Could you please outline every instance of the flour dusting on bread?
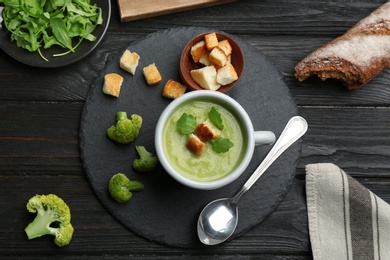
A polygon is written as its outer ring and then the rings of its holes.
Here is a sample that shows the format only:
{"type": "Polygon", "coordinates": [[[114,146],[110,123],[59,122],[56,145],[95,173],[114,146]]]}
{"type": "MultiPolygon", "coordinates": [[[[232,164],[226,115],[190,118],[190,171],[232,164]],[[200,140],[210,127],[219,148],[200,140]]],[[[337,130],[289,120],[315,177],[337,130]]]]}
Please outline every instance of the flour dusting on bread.
{"type": "Polygon", "coordinates": [[[340,80],[349,90],[360,88],[384,69],[390,65],[390,2],[387,2],[358,23],[344,34],[314,51],[297,64],[295,68],[295,76],[298,80],[302,81],[313,75],[317,75],[320,79],[325,80],[329,78],[340,80]]]}

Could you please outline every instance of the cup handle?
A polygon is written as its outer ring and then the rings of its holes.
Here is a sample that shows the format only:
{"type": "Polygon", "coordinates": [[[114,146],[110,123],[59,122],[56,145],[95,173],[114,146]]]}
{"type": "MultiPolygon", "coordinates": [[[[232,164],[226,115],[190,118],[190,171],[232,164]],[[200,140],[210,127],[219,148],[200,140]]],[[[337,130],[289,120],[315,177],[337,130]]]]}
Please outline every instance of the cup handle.
{"type": "Polygon", "coordinates": [[[273,132],[269,131],[256,131],[255,130],[254,135],[255,146],[261,145],[265,145],[272,144],[275,142],[276,138],[275,134],[273,132]]]}

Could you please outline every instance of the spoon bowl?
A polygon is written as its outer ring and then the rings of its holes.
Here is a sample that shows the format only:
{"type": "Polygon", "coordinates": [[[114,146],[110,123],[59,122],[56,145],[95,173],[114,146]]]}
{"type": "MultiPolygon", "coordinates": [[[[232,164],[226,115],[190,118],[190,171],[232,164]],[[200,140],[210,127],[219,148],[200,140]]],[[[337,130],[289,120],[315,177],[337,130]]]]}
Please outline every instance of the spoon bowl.
{"type": "Polygon", "coordinates": [[[276,159],[289,147],[302,136],[304,135],[308,127],[307,122],[302,117],[296,116],[290,119],[277,141],[262,162],[240,190],[231,198],[218,199],[208,204],[202,211],[199,216],[197,224],[197,229],[199,240],[206,245],[214,245],[219,244],[227,240],[234,232],[238,222],[238,209],[237,204],[246,191],[248,191],[276,159]]]}
{"type": "Polygon", "coordinates": [[[233,233],[236,228],[238,221],[238,209],[229,198],[223,198],[211,202],[202,210],[201,216],[203,216],[203,220],[198,222],[197,228],[199,237],[202,243],[209,245],[213,245],[218,244],[228,239],[233,233]]]}

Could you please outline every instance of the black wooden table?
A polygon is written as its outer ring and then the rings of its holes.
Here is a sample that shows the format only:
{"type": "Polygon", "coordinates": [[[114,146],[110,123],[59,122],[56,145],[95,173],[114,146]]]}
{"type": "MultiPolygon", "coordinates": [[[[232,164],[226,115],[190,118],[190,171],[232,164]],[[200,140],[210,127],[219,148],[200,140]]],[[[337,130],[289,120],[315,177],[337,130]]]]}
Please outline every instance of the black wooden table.
{"type": "Polygon", "coordinates": [[[197,259],[201,258],[226,259],[312,259],[309,237],[305,197],[305,165],[312,163],[329,162],[336,164],[386,201],[390,201],[390,69],[384,71],[360,90],[348,91],[337,81],[322,82],[314,78],[300,84],[293,76],[295,65],[310,52],[343,33],[382,4],[385,0],[367,1],[333,1],[243,0],[239,2],[125,23],[121,23],[116,2],[112,0],[112,16],[108,32],[99,46],[87,57],[72,65],[56,69],[42,69],[26,66],[14,60],[1,50],[0,56],[0,254],[2,259],[43,259],[56,257],[60,259],[166,259],[197,259]],[[308,120],[310,128],[302,140],[302,151],[295,179],[286,196],[276,210],[262,223],[240,237],[219,246],[194,249],[175,248],[148,241],[124,227],[110,215],[101,204],[92,190],[82,166],[79,149],[79,129],[81,112],[90,87],[105,65],[120,54],[130,43],[159,30],[179,26],[206,26],[238,36],[265,54],[281,73],[298,106],[299,114],[308,120]],[[59,249],[52,241],[52,236],[28,241],[23,230],[33,216],[25,210],[26,200],[36,194],[56,193],[61,196],[71,208],[75,232],[71,245],[59,249]]]}

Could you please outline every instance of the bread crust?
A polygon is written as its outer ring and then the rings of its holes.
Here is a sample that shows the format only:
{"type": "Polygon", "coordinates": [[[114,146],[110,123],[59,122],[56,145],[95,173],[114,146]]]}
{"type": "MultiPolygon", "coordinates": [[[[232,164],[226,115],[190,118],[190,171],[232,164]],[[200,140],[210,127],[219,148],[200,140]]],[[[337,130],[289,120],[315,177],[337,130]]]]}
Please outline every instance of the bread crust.
{"type": "Polygon", "coordinates": [[[228,56],[232,54],[232,47],[229,41],[227,40],[223,40],[218,43],[218,48],[219,48],[224,52],[226,56],[228,56]]]}
{"type": "Polygon", "coordinates": [[[222,132],[221,130],[214,126],[212,122],[208,119],[206,121],[198,125],[195,130],[194,133],[202,142],[206,142],[210,140],[215,139],[221,136],[222,132]]]}
{"type": "Polygon", "coordinates": [[[216,47],[210,52],[209,57],[209,61],[218,69],[226,65],[227,61],[228,61],[228,57],[223,50],[218,47],[216,47]]]}
{"type": "Polygon", "coordinates": [[[217,83],[216,79],[217,75],[217,71],[213,65],[208,65],[210,66],[206,66],[199,69],[193,70],[190,71],[191,76],[196,83],[200,85],[203,89],[211,90],[215,90],[220,89],[221,85],[217,83]]]}
{"type": "Polygon", "coordinates": [[[390,1],[383,5],[374,11],[368,16],[359,22],[344,34],[321,47],[311,53],[296,65],[295,70],[295,76],[300,82],[311,76],[316,75],[323,81],[330,78],[340,80],[345,86],[349,90],[360,88],[377,75],[384,69],[390,65],[390,1]]]}
{"type": "Polygon", "coordinates": [[[217,71],[217,82],[222,85],[226,85],[231,83],[237,80],[238,78],[237,72],[235,70],[232,64],[230,63],[228,63],[228,64],[221,68],[217,71]]]}
{"type": "Polygon", "coordinates": [[[103,93],[114,96],[115,97],[119,97],[120,92],[122,83],[123,83],[123,77],[118,74],[114,73],[109,73],[104,76],[103,93]]]}
{"type": "Polygon", "coordinates": [[[216,47],[218,46],[218,39],[215,32],[207,34],[206,33],[205,37],[204,37],[207,50],[211,50],[216,47]]]}
{"type": "Polygon", "coordinates": [[[162,79],[161,75],[155,63],[153,63],[143,68],[143,73],[145,78],[148,85],[156,85],[160,83],[162,79]]]}
{"type": "Polygon", "coordinates": [[[195,63],[199,62],[202,57],[206,52],[206,48],[205,41],[201,41],[195,44],[195,45],[191,47],[191,55],[195,63]]]}
{"type": "Polygon", "coordinates": [[[206,146],[206,144],[201,141],[196,135],[192,134],[191,134],[186,145],[186,148],[197,157],[199,157],[206,146]]]}
{"type": "Polygon", "coordinates": [[[171,79],[169,79],[165,85],[163,91],[162,95],[167,98],[169,98],[174,99],[179,97],[184,94],[187,88],[185,85],[183,85],[180,83],[171,79]]]}
{"type": "Polygon", "coordinates": [[[133,52],[128,51],[130,50],[125,50],[120,59],[120,67],[126,71],[134,75],[139,62],[140,57],[137,53],[133,52]]]}

